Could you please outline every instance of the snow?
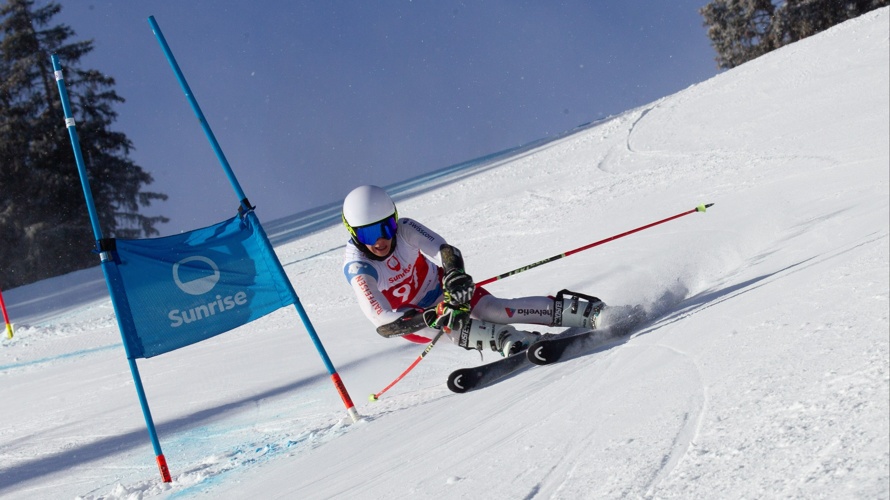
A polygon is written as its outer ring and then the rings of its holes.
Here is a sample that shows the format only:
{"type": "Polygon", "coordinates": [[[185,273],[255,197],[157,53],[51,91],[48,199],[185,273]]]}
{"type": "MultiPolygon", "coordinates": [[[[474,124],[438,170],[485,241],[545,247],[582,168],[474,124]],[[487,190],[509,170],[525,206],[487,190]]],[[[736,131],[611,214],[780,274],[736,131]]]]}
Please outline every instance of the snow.
{"type": "Polygon", "coordinates": [[[498,295],[550,294],[564,288],[597,295],[610,304],[639,304],[662,314],[623,342],[560,364],[530,369],[491,387],[458,396],[444,386],[449,370],[482,362],[479,355],[442,342],[405,378],[376,402],[368,402],[419,355],[424,346],[380,338],[359,311],[340,270],[345,233],[328,211],[319,209],[317,231],[293,237],[306,215],[266,224],[283,265],[363,419],[352,424],[293,307],[210,340],[138,363],[173,483],[161,483],[100,269],[95,268],[3,292],[17,333],[0,347],[0,496],[6,498],[581,498],[890,498],[890,206],[890,62],[887,7],[772,53],[671,96],[592,125],[530,151],[406,185],[397,199],[400,214],[422,220],[460,248],[478,281],[712,201],[706,214],[693,214],[488,285],[498,295]]]}

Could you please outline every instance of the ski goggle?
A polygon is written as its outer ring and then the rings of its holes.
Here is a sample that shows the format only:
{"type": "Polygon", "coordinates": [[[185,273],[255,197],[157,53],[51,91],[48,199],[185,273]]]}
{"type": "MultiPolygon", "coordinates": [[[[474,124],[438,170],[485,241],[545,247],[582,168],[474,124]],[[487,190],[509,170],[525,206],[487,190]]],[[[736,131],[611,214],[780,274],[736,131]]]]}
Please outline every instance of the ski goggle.
{"type": "Polygon", "coordinates": [[[359,243],[367,245],[374,245],[379,238],[390,240],[395,236],[398,227],[397,220],[397,216],[395,213],[390,216],[382,220],[371,224],[355,227],[353,227],[347,224],[347,228],[352,235],[359,243]]]}

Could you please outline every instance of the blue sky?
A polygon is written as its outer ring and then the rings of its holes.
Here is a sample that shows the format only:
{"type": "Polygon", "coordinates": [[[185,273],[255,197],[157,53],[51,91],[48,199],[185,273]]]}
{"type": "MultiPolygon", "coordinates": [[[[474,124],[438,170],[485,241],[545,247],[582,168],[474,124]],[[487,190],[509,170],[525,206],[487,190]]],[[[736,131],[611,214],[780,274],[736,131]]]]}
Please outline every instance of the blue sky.
{"type": "Polygon", "coordinates": [[[170,199],[142,212],[170,216],[171,223],[159,226],[162,235],[202,227],[232,216],[238,203],[146,20],[154,15],[234,171],[261,219],[267,221],[340,200],[355,186],[368,183],[385,185],[572,129],[578,125],[612,115],[674,93],[718,73],[699,10],[707,0],[661,2],[639,1],[325,1],[180,1],[68,0],[54,22],[72,26],[76,40],[93,39],[95,50],[82,61],[82,67],[97,69],[116,79],[115,90],[127,101],[119,106],[115,129],[126,133],[136,148],[130,157],[156,178],[147,189],[168,194],[170,199]]]}

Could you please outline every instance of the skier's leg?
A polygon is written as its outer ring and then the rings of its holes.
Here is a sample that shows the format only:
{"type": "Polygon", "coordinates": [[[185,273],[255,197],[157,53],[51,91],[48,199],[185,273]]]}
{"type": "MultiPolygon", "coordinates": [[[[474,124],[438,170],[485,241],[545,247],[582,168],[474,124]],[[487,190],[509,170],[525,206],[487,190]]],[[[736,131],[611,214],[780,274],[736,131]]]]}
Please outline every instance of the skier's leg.
{"type": "Polygon", "coordinates": [[[498,352],[505,356],[523,351],[532,343],[540,338],[540,333],[519,330],[509,325],[493,323],[479,319],[470,319],[460,331],[450,331],[449,336],[454,343],[469,350],[490,350],[498,352]]]}
{"type": "Polygon", "coordinates": [[[605,305],[598,298],[578,293],[562,290],[555,297],[535,296],[510,299],[499,298],[487,293],[476,300],[471,313],[471,317],[502,324],[514,324],[518,323],[565,327],[597,328],[599,313],[605,305]]]}
{"type": "Polygon", "coordinates": [[[543,296],[526,297],[509,299],[501,298],[486,294],[475,303],[471,312],[471,317],[483,319],[495,323],[508,324],[521,323],[526,324],[549,325],[553,322],[554,299],[543,296]]]}

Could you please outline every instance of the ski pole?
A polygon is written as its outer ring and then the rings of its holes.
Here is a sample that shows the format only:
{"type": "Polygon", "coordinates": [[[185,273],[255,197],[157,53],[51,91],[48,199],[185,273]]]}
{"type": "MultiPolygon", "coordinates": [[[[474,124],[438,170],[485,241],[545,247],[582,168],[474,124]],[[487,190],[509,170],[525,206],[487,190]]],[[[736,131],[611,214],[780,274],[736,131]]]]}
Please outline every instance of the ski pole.
{"type": "Polygon", "coordinates": [[[399,376],[383,389],[377,393],[369,395],[369,401],[375,402],[378,401],[380,396],[387,391],[397,383],[413,369],[432,349],[444,332],[440,330],[437,334],[427,346],[424,350],[407,369],[402,372],[399,376]]]}
{"type": "MultiPolygon", "coordinates": [[[[702,204],[690,210],[675,215],[595,242],[548,258],[503,274],[485,280],[476,284],[476,286],[481,286],[528,270],[580,252],[655,226],[693,213],[700,212],[704,213],[706,209],[714,205],[713,202],[708,204],[702,204]]],[[[413,369],[429,352],[444,332],[440,331],[415,361],[392,382],[378,393],[369,395],[369,401],[377,401],[381,395],[397,383],[413,369]]]]}
{"type": "Polygon", "coordinates": [[[598,241],[548,258],[514,270],[485,280],[481,282],[476,283],[476,286],[481,286],[528,270],[580,252],[629,235],[652,227],[684,216],[696,212],[705,212],[707,208],[713,206],[713,203],[699,205],[695,208],[673,216],[621,233],[598,241]]]}

